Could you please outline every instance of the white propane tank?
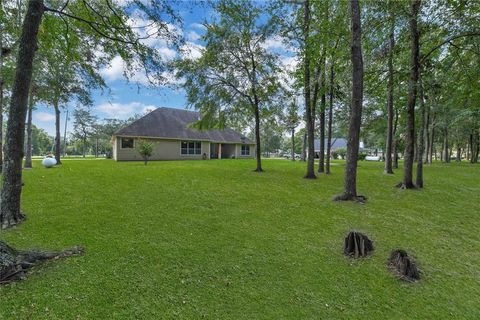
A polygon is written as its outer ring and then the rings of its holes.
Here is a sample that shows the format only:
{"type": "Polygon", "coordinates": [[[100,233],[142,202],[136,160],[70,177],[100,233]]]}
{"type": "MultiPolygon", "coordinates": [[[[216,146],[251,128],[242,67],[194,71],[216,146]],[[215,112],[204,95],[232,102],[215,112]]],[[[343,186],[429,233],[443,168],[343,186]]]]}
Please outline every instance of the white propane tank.
{"type": "Polygon", "coordinates": [[[56,165],[57,163],[55,159],[56,158],[47,157],[42,160],[42,165],[47,168],[50,168],[56,165]]]}

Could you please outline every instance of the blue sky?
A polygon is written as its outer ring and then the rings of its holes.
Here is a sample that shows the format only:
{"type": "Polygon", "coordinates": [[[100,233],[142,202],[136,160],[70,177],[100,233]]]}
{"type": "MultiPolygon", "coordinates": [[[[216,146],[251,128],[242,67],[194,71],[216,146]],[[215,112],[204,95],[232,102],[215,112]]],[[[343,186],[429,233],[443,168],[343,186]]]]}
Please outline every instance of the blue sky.
{"type": "MultiPolygon", "coordinates": [[[[93,92],[93,98],[94,102],[91,110],[99,119],[110,118],[125,119],[137,114],[141,114],[158,107],[186,108],[185,93],[179,89],[174,89],[167,86],[152,88],[146,85],[145,76],[141,73],[135,75],[128,83],[123,75],[123,61],[118,57],[112,60],[111,65],[100,70],[109,88],[103,92],[93,92]]],[[[192,1],[183,1],[178,4],[176,8],[183,20],[183,29],[178,31],[183,33],[187,45],[191,50],[192,55],[199,55],[203,44],[199,37],[206,31],[202,23],[211,17],[213,13],[211,8],[205,6],[192,1]]],[[[33,124],[47,131],[50,135],[54,135],[55,129],[53,108],[45,106],[38,106],[33,115],[33,124]]],[[[168,60],[174,57],[177,53],[166,45],[161,39],[148,39],[168,60]]],[[[266,44],[271,50],[285,52],[285,46],[280,39],[269,39],[266,44]]],[[[73,117],[70,116],[67,128],[68,133],[73,131],[73,117]]],[[[292,64],[292,55],[288,54],[283,57],[286,64],[292,64]]],[[[62,135],[65,123],[65,109],[63,109],[61,121],[62,135]]],[[[71,116],[76,105],[73,101],[68,107],[71,116]]],[[[145,21],[137,21],[138,25],[146,25],[145,21]]]]}

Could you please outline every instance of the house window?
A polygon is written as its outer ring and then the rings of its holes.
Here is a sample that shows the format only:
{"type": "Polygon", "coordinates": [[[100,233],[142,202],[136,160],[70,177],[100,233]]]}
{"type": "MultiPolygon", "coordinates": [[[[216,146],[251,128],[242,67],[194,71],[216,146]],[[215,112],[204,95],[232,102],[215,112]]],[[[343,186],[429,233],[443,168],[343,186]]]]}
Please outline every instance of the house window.
{"type": "Polygon", "coordinates": [[[241,148],[241,155],[246,155],[246,156],[250,155],[250,146],[248,145],[242,145],[241,148]]]}
{"type": "Polygon", "coordinates": [[[201,142],[199,141],[182,141],[181,144],[181,154],[184,155],[200,155],[201,153],[201,142]]]}
{"type": "Polygon", "coordinates": [[[129,149],[134,148],[134,139],[132,138],[122,138],[121,141],[121,148],[124,149],[129,149]]]}

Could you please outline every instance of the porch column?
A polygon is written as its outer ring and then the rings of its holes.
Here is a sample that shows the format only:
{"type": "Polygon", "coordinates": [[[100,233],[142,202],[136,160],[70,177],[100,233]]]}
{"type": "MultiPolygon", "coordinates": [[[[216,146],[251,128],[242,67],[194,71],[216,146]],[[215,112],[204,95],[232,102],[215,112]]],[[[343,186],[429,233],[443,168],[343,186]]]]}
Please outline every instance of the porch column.
{"type": "Polygon", "coordinates": [[[217,145],[219,146],[218,151],[219,149],[218,154],[218,159],[221,159],[222,148],[222,144],[220,143],[217,145]]]}

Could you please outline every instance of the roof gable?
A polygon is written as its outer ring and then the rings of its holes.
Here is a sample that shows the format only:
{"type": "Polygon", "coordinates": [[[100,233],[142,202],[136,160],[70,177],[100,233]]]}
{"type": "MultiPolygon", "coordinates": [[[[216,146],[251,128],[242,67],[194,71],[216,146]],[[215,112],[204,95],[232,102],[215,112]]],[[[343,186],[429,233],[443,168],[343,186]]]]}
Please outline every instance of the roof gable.
{"type": "Polygon", "coordinates": [[[226,143],[228,142],[254,144],[254,142],[228,127],[223,130],[212,130],[202,131],[187,127],[192,123],[197,122],[200,118],[200,113],[182,109],[167,108],[161,107],[151,112],[126,127],[121,129],[114,133],[114,136],[132,136],[158,138],[164,138],[194,140],[205,140],[213,142],[221,142],[226,143]]]}

